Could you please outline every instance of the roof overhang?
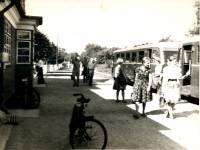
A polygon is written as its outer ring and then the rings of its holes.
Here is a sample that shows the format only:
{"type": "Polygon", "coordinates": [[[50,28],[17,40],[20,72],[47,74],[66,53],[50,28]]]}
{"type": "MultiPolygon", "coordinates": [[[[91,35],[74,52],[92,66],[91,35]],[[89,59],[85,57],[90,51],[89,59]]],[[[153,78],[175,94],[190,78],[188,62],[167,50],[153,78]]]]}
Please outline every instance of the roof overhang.
{"type": "MultiPolygon", "coordinates": [[[[20,17],[20,20],[34,22],[36,23],[33,25],[37,26],[42,25],[42,17],[40,16],[30,16],[26,15],[24,9],[23,9],[19,0],[10,0],[10,5],[7,0],[5,3],[6,3],[4,8],[2,8],[4,9],[0,11],[0,14],[4,14],[5,13],[10,9],[13,7],[15,7],[20,17]]],[[[0,2],[5,2],[1,0],[0,0],[0,2]]]]}
{"type": "Polygon", "coordinates": [[[25,12],[21,5],[19,1],[18,0],[15,4],[16,7],[19,13],[22,18],[22,20],[25,19],[26,21],[26,19],[31,21],[32,20],[36,20],[37,24],[36,23],[37,26],[42,25],[42,17],[40,16],[29,16],[25,15],[25,12]]]}

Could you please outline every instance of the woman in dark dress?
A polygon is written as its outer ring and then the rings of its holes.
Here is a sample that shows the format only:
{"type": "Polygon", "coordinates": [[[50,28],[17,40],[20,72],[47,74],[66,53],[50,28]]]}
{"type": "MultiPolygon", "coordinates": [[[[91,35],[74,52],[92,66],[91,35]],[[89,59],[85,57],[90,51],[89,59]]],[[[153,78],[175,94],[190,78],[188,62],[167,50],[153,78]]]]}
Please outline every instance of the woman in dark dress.
{"type": "Polygon", "coordinates": [[[123,59],[122,58],[118,58],[117,63],[117,65],[114,70],[114,82],[113,89],[116,90],[116,102],[119,102],[119,93],[121,89],[122,95],[122,101],[123,103],[127,102],[125,100],[125,94],[124,90],[126,89],[126,80],[122,69],[121,66],[123,62],[123,59]]]}
{"type": "Polygon", "coordinates": [[[84,57],[82,62],[83,68],[82,74],[83,76],[83,83],[86,83],[88,79],[88,61],[86,57],[84,57]]]}
{"type": "Polygon", "coordinates": [[[148,57],[144,57],[142,61],[142,65],[136,68],[135,73],[135,81],[133,87],[132,100],[135,105],[136,109],[136,114],[135,114],[132,116],[136,119],[139,119],[139,111],[138,113],[139,108],[139,104],[142,103],[143,108],[142,111],[142,116],[145,117],[146,117],[145,111],[146,103],[147,101],[151,101],[152,99],[151,93],[150,92],[152,81],[150,66],[150,59],[148,57]]]}

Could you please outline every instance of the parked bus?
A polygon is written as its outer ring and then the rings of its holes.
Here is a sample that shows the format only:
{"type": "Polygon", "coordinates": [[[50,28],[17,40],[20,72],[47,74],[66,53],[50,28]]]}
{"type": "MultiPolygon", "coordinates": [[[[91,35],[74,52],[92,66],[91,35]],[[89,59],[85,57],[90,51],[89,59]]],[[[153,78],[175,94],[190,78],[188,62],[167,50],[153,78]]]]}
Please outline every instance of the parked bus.
{"type": "Polygon", "coordinates": [[[186,40],[186,41],[183,42],[182,47],[179,51],[178,54],[178,61],[182,71],[182,75],[185,75],[185,79],[184,77],[181,83],[182,83],[181,94],[185,96],[196,98],[199,98],[199,76],[200,58],[200,36],[196,37],[194,37],[186,40]]]}
{"type": "Polygon", "coordinates": [[[154,57],[159,57],[162,65],[166,64],[168,58],[172,55],[177,55],[177,53],[180,47],[181,43],[182,42],[159,42],[157,43],[150,43],[139,45],[129,48],[119,49],[115,51],[114,52],[114,61],[115,63],[118,57],[123,58],[125,63],[122,66],[123,69],[125,73],[130,80],[134,81],[134,72],[136,67],[140,65],[141,65],[143,56],[144,57],[149,57],[151,60],[151,68],[153,73],[155,69],[154,57]]]}

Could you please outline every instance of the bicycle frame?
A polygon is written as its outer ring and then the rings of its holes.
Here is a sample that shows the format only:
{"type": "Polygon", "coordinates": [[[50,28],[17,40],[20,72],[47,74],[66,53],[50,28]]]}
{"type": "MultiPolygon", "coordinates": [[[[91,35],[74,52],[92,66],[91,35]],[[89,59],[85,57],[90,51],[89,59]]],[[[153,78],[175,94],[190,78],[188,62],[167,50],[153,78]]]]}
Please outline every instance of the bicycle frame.
{"type": "Polygon", "coordinates": [[[74,106],[71,119],[69,127],[70,127],[70,132],[74,131],[76,128],[80,128],[84,126],[83,125],[85,121],[85,120],[90,119],[94,119],[94,116],[86,116],[84,115],[85,111],[85,107],[88,105],[84,103],[77,102],[74,106]]]}
{"type": "Polygon", "coordinates": [[[82,96],[79,98],[77,98],[77,102],[74,106],[73,108],[72,115],[70,122],[69,129],[70,127],[70,135],[69,133],[70,144],[72,147],[73,148],[77,148],[86,146],[86,150],[89,142],[95,144],[95,147],[91,146],[94,148],[103,149],[105,149],[107,142],[107,133],[106,129],[102,123],[96,119],[95,118],[95,117],[91,115],[89,116],[85,116],[85,107],[87,107],[87,103],[91,100],[89,99],[84,98],[83,94],[79,93],[73,95],[76,96],[82,96]],[[102,138],[103,140],[103,141],[101,140],[102,138]],[[100,145],[99,143],[100,140],[100,145]],[[76,144],[73,143],[75,142],[76,144]],[[100,137],[99,135],[100,133],[100,137]]]}

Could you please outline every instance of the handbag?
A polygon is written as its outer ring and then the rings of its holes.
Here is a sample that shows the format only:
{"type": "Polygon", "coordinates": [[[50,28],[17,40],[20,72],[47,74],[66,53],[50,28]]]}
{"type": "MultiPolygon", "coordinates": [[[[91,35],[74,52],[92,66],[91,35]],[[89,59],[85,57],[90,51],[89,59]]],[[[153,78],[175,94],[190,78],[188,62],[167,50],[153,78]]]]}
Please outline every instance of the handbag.
{"type": "Polygon", "coordinates": [[[134,82],[134,80],[133,82],[130,78],[126,77],[125,76],[126,80],[126,84],[132,86],[133,86],[134,82]]]}
{"type": "Polygon", "coordinates": [[[134,82],[134,81],[127,77],[126,74],[125,74],[123,69],[121,68],[123,76],[124,76],[126,84],[127,85],[133,86],[134,82]]]}

